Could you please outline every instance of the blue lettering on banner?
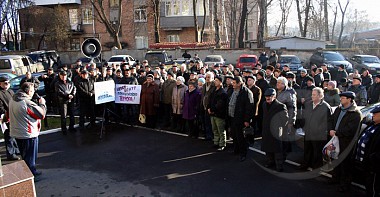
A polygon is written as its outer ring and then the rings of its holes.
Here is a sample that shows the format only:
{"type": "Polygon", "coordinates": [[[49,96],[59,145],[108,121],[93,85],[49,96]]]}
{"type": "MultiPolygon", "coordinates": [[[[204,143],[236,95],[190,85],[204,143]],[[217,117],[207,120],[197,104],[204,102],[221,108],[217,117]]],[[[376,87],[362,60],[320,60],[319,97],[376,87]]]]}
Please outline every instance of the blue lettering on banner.
{"type": "Polygon", "coordinates": [[[98,100],[101,100],[112,97],[112,96],[113,95],[106,94],[98,96],[98,100]]]}

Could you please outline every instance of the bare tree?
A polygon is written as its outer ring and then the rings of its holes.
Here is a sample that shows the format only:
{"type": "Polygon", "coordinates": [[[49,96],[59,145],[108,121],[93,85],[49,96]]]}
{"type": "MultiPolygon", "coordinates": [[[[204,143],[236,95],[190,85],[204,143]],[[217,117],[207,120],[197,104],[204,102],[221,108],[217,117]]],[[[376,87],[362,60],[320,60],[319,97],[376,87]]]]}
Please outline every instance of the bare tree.
{"type": "Polygon", "coordinates": [[[324,25],[325,37],[325,41],[329,41],[330,40],[329,35],[329,29],[328,14],[328,5],[327,1],[329,0],[323,0],[324,16],[324,25]]]}
{"type": "Polygon", "coordinates": [[[346,1],[346,5],[343,7],[342,8],[341,0],[338,0],[338,4],[341,12],[342,17],[341,20],[341,26],[340,33],[338,39],[338,47],[340,48],[342,45],[342,36],[344,29],[344,24],[345,16],[347,9],[348,6],[350,2],[350,0],[348,0],[346,1]]]}
{"type": "Polygon", "coordinates": [[[309,17],[312,4],[312,0],[305,0],[305,4],[302,6],[302,10],[301,7],[301,3],[303,3],[299,0],[296,0],[297,13],[299,26],[301,36],[304,37],[306,37],[308,29],[308,25],[310,17],[309,17]],[[304,17],[302,17],[302,14],[304,14],[304,17]]]}
{"type": "Polygon", "coordinates": [[[118,0],[118,8],[117,6],[118,11],[118,15],[116,19],[117,20],[111,20],[109,15],[106,14],[105,7],[109,2],[110,1],[98,0],[90,0],[90,1],[94,8],[97,14],[98,19],[101,23],[105,25],[107,31],[114,40],[115,45],[118,49],[122,49],[121,41],[120,40],[119,35],[121,27],[121,14],[123,10],[122,9],[122,0],[118,0]]]}
{"type": "Polygon", "coordinates": [[[201,35],[201,42],[205,41],[204,40],[204,33],[206,21],[207,11],[206,0],[203,0],[203,12],[204,14],[202,27],[200,35],[201,35]]]}
{"type": "Polygon", "coordinates": [[[160,0],[150,0],[152,1],[154,13],[153,14],[154,20],[155,42],[156,43],[160,43],[160,4],[160,0]]]}
{"type": "Polygon", "coordinates": [[[198,35],[199,31],[198,33],[199,29],[198,23],[197,10],[197,3],[198,1],[196,0],[191,1],[193,2],[193,12],[194,24],[195,42],[198,42],[199,40],[198,35]]]}
{"type": "Polygon", "coordinates": [[[337,16],[338,11],[338,7],[336,5],[335,7],[335,12],[333,9],[334,18],[332,27],[331,36],[331,42],[335,41],[334,40],[335,29],[337,16]]]}
{"type": "Polygon", "coordinates": [[[266,34],[265,28],[267,23],[267,10],[268,8],[271,4],[273,0],[258,0],[258,5],[260,13],[259,16],[259,22],[257,38],[257,48],[262,48],[265,46],[264,42],[264,38],[266,34]]]}
{"type": "Polygon", "coordinates": [[[221,41],[220,34],[220,30],[219,25],[220,27],[219,21],[220,23],[219,18],[217,12],[218,14],[218,2],[217,0],[213,0],[213,4],[214,8],[213,10],[214,20],[215,36],[215,44],[216,48],[221,48],[221,46],[220,39],[221,41]]]}
{"type": "Polygon", "coordinates": [[[294,0],[279,0],[280,7],[281,11],[281,19],[280,23],[276,32],[276,36],[278,36],[280,29],[282,30],[282,35],[285,35],[286,31],[286,25],[291,8],[293,1],[294,0]]]}
{"type": "Polygon", "coordinates": [[[248,0],[243,0],[242,4],[242,8],[240,24],[239,31],[238,44],[239,42],[239,48],[244,48],[244,31],[246,23],[247,16],[248,12],[248,0]]]}

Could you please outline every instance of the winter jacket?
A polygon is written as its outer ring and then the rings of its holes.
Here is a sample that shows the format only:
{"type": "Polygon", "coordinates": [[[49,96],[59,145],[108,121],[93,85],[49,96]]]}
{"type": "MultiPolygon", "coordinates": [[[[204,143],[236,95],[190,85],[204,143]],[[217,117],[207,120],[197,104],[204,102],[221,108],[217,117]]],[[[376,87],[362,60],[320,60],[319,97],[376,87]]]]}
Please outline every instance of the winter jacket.
{"type": "Polygon", "coordinates": [[[153,82],[149,84],[147,83],[149,82],[144,82],[144,83],[141,88],[142,88],[141,92],[140,101],[140,114],[149,115],[156,115],[157,111],[157,109],[159,106],[159,90],[158,85],[157,85],[153,82]]]}
{"type": "Polygon", "coordinates": [[[19,139],[27,139],[37,137],[39,134],[41,126],[41,119],[44,119],[46,114],[46,105],[42,104],[37,104],[31,101],[31,97],[21,90],[12,96],[14,97],[10,100],[9,107],[10,129],[10,136],[19,139]]]}
{"type": "Polygon", "coordinates": [[[186,92],[188,88],[186,85],[182,84],[178,86],[176,86],[173,88],[172,99],[172,109],[174,114],[182,114],[183,112],[184,99],[185,93],[186,92]]]}
{"type": "Polygon", "coordinates": [[[278,55],[276,54],[272,55],[269,57],[269,65],[273,65],[272,66],[276,67],[276,65],[278,61],[278,55]]]}
{"type": "Polygon", "coordinates": [[[191,120],[195,119],[198,112],[199,105],[201,98],[201,93],[197,90],[199,89],[196,89],[191,92],[188,91],[190,90],[186,90],[184,97],[183,112],[183,118],[186,120],[191,120]]]}
{"type": "Polygon", "coordinates": [[[297,99],[295,90],[292,88],[287,88],[282,91],[278,91],[276,99],[280,102],[286,105],[288,113],[289,121],[288,119],[288,124],[295,124],[296,117],[297,111],[297,99]]]}
{"type": "Polygon", "coordinates": [[[207,106],[209,102],[210,96],[213,92],[215,89],[215,87],[214,82],[211,82],[208,92],[207,89],[207,83],[203,84],[202,89],[202,96],[201,101],[203,106],[206,111],[207,107],[207,106]]]}
{"type": "Polygon", "coordinates": [[[337,88],[336,88],[332,90],[328,90],[327,87],[324,91],[324,100],[332,107],[338,106],[340,103],[339,89],[337,88]]]}
{"type": "Polygon", "coordinates": [[[266,102],[264,102],[263,107],[263,116],[262,141],[261,150],[265,152],[276,153],[281,153],[283,150],[283,140],[285,137],[286,131],[285,129],[288,122],[288,115],[286,105],[282,103],[275,99],[270,105],[266,102]]]}
{"type": "Polygon", "coordinates": [[[1,87],[0,88],[0,115],[3,114],[7,114],[5,113],[9,112],[9,103],[12,98],[14,94],[14,92],[10,89],[6,90],[1,87]]]}
{"type": "Polygon", "coordinates": [[[305,103],[305,108],[303,112],[303,116],[305,120],[305,124],[303,128],[305,132],[305,140],[316,141],[326,141],[329,132],[328,128],[329,122],[327,121],[331,121],[331,118],[332,110],[329,104],[326,102],[322,100],[319,104],[318,103],[314,109],[313,108],[313,102],[311,101],[305,103]]]}
{"type": "Polygon", "coordinates": [[[348,91],[351,91],[355,93],[356,94],[355,101],[356,102],[358,106],[366,106],[367,104],[367,92],[365,86],[361,85],[356,86],[352,85],[348,88],[348,91]]]}
{"type": "Polygon", "coordinates": [[[227,109],[228,105],[227,100],[228,102],[228,97],[226,92],[223,88],[219,88],[219,89],[214,91],[211,95],[208,107],[207,108],[208,110],[209,108],[211,112],[210,116],[214,116],[220,118],[225,119],[227,115],[227,109]]]}
{"type": "Polygon", "coordinates": [[[78,81],[77,87],[78,97],[81,100],[90,100],[94,95],[94,81],[92,79],[88,78],[89,79],[80,78],[78,81]]]}
{"type": "Polygon", "coordinates": [[[234,115],[234,120],[233,122],[238,125],[236,126],[241,126],[246,122],[250,122],[251,120],[254,116],[254,104],[253,95],[251,91],[246,87],[242,86],[238,94],[235,106],[234,115]]]}
{"type": "Polygon", "coordinates": [[[58,80],[55,84],[55,91],[57,95],[58,99],[60,103],[65,103],[70,101],[69,96],[70,95],[75,96],[76,92],[76,87],[75,87],[73,82],[67,80],[66,82],[62,81],[63,80],[58,80]]]}
{"type": "Polygon", "coordinates": [[[371,86],[368,91],[368,96],[369,104],[373,104],[379,102],[380,102],[380,83],[375,83],[372,85],[371,86]]]}
{"type": "Polygon", "coordinates": [[[370,89],[369,88],[373,83],[373,79],[371,74],[369,74],[366,76],[361,75],[362,83],[362,85],[366,87],[366,90],[370,89]]]}
{"type": "Polygon", "coordinates": [[[337,71],[336,77],[335,78],[335,82],[336,80],[339,85],[341,80],[341,79],[346,78],[347,79],[348,78],[348,74],[347,74],[346,70],[341,70],[343,71],[337,71]]]}
{"type": "Polygon", "coordinates": [[[172,102],[172,98],[173,90],[176,85],[176,80],[172,79],[173,80],[167,80],[163,83],[162,88],[162,93],[163,103],[166,104],[171,104],[172,102]]]}
{"type": "Polygon", "coordinates": [[[120,82],[120,84],[134,85],[138,85],[138,83],[137,78],[133,77],[123,77],[120,82]]]}
{"type": "Polygon", "coordinates": [[[44,83],[44,88],[46,93],[53,93],[55,89],[55,85],[54,87],[52,84],[56,76],[54,73],[49,75],[45,78],[41,78],[43,77],[41,75],[38,79],[39,81],[43,81],[44,83]]]}

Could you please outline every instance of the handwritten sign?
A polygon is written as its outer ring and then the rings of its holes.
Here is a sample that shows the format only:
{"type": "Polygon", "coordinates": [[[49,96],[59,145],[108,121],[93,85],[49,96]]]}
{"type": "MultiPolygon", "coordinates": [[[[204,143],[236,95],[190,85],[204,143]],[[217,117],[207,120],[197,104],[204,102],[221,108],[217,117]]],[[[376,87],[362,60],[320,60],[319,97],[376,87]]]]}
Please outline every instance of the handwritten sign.
{"type": "Polygon", "coordinates": [[[116,84],[116,88],[115,93],[116,91],[115,99],[115,103],[132,104],[140,104],[141,86],[142,85],[130,85],[120,84],[116,84]]]}
{"type": "Polygon", "coordinates": [[[96,82],[94,83],[95,97],[95,104],[100,104],[104,103],[111,102],[115,101],[115,84],[113,80],[109,80],[111,81],[96,82]]]}

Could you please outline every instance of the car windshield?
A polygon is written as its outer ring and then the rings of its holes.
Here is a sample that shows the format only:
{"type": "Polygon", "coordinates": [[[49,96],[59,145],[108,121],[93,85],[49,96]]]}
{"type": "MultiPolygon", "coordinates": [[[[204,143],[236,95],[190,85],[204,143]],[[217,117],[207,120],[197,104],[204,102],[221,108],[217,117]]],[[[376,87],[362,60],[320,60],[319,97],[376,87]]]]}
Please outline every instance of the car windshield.
{"type": "Polygon", "coordinates": [[[123,57],[111,57],[108,62],[120,62],[125,61],[123,57]]]}
{"type": "Polygon", "coordinates": [[[219,57],[206,57],[205,60],[205,62],[221,62],[221,58],[219,57]]]}
{"type": "Polygon", "coordinates": [[[241,57],[240,60],[241,63],[256,63],[256,58],[252,57],[241,57]]]}
{"type": "Polygon", "coordinates": [[[165,59],[164,55],[161,53],[147,53],[145,57],[146,60],[148,60],[148,62],[166,62],[165,59]]]}
{"type": "Polygon", "coordinates": [[[337,53],[324,53],[324,58],[328,61],[345,61],[345,59],[341,54],[337,53]]]}
{"type": "Polygon", "coordinates": [[[299,59],[296,57],[281,57],[280,61],[278,62],[283,63],[301,63],[299,59]]]}
{"type": "Polygon", "coordinates": [[[362,57],[363,64],[364,63],[380,63],[380,61],[378,57],[362,57]]]}

